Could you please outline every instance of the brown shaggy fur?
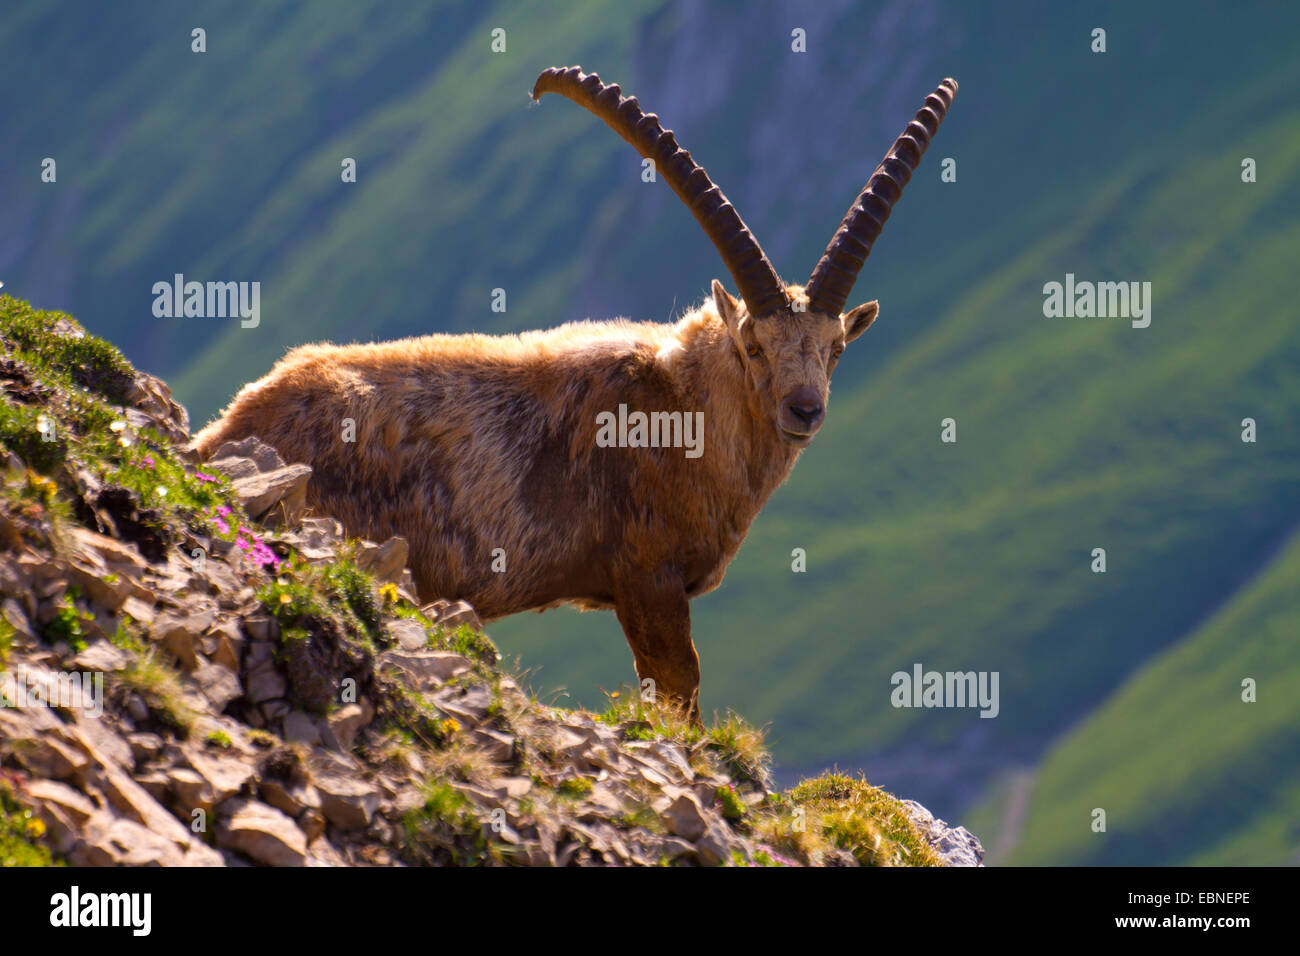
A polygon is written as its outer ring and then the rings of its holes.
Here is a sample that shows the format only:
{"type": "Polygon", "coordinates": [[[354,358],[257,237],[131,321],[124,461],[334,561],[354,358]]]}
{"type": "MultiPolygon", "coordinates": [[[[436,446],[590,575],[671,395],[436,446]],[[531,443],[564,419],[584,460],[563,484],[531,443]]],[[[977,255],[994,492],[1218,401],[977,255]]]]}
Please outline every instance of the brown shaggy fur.
{"type": "MultiPolygon", "coordinates": [[[[698,714],[699,663],[690,635],[688,599],[717,587],[758,511],[786,477],[814,432],[791,421],[787,403],[795,389],[827,399],[829,377],[843,344],[863,332],[877,314],[874,301],[841,316],[805,313],[754,320],[716,281],[712,298],[676,323],[584,322],[515,336],[437,335],[368,345],[309,345],[291,351],[263,379],[245,386],[218,419],[197,434],[194,445],[205,459],[225,442],[255,435],[277,449],[288,462],[308,462],[314,469],[308,497],[318,511],[338,517],[349,534],[379,540],[399,534],[410,542],[412,571],[422,598],[466,599],[485,620],[568,602],[586,608],[614,608],[632,649],[638,675],[698,714]],[[621,402],[631,410],[704,412],[703,455],[687,459],[682,448],[597,447],[598,413],[615,411],[621,402]],[[493,572],[493,552],[504,549],[506,572],[493,572]],[[355,421],[355,443],[344,442],[344,419],[355,421]]],[[[802,287],[789,286],[793,300],[806,303],[802,287]]]]}

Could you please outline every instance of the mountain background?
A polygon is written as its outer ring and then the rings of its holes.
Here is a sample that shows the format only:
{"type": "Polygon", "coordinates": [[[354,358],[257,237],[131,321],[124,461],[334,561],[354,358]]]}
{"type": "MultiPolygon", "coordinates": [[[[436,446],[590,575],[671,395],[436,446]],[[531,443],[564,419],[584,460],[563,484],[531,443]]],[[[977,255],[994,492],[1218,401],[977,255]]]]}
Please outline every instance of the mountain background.
{"type": "MultiPolygon", "coordinates": [[[[656,110],[735,203],[785,278],[803,282],[860,185],[931,89],[948,74],[961,82],[956,103],[863,272],[851,304],[878,297],[882,317],[838,367],[826,427],[760,516],[721,588],[692,604],[706,710],[733,708],[768,730],[782,779],[837,763],[971,828],[1000,862],[1027,864],[1300,863],[1300,331],[1300,126],[1299,7],[1281,3],[1078,4],[918,2],[737,3],[643,0],[621,3],[254,4],[12,3],[0,20],[0,281],[35,307],[65,309],[172,386],[198,425],[292,346],[313,340],[360,341],[439,331],[517,331],[589,316],[671,320],[726,274],[710,244],[667,188],[640,182],[640,158],[593,117],[559,98],[531,106],[526,93],[542,68],[580,63],[656,110]],[[893,709],[889,675],[919,662],[928,670],[1000,672],[1001,711],[893,709]],[[1152,322],[1044,318],[1042,286],[1069,273],[1081,280],[1151,282],[1152,322]],[[153,283],[186,279],[261,282],[261,321],[153,318],[153,283]],[[940,442],[940,420],[957,420],[957,444],[940,442]],[[339,181],[344,157],[357,159],[358,182],[339,181]],[[791,573],[791,549],[806,549],[807,573],[791,573]],[[957,182],[940,182],[942,158],[957,160],[957,182]],[[191,53],[192,28],[206,29],[207,53],[191,53]],[[43,158],[57,160],[57,183],[40,181],[43,158]],[[1091,573],[1094,547],[1106,548],[1107,573],[1091,573]],[[492,289],[507,290],[507,312],[490,311],[492,289]],[[1242,703],[1243,679],[1258,681],[1258,702],[1242,703]],[[791,52],[792,29],[806,30],[807,53],[791,52]],[[1245,417],[1257,421],[1258,442],[1240,441],[1245,417]],[[1242,183],[1243,158],[1256,160],[1258,182],[1242,183]],[[1106,53],[1091,52],[1093,28],[1106,29],[1106,53]],[[1096,807],[1107,810],[1107,832],[1090,830],[1096,807]],[[505,29],[506,52],[490,52],[493,29],[505,29]]],[[[586,704],[633,678],[630,656],[613,614],[558,611],[499,621],[491,635],[530,671],[539,694],[586,704]]]]}

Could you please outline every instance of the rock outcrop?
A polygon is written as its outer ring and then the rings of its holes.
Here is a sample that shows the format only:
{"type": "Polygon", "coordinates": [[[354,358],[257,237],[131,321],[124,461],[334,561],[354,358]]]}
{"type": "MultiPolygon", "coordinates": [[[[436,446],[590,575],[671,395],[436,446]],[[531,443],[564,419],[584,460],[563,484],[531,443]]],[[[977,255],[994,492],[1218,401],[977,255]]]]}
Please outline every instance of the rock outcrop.
{"type": "Polygon", "coordinates": [[[204,466],[185,452],[189,422],[162,382],[132,370],[111,347],[86,335],[72,322],[0,296],[3,492],[0,496],[0,814],[24,807],[30,839],[74,865],[314,866],[418,864],[978,865],[983,852],[975,838],[862,782],[829,774],[783,795],[771,791],[760,735],[734,716],[703,730],[651,702],[615,696],[605,714],[552,708],[537,701],[507,672],[469,604],[443,600],[421,605],[406,565],[406,541],[349,541],[332,517],[307,512],[309,469],[253,439],[225,446],[204,466]]]}

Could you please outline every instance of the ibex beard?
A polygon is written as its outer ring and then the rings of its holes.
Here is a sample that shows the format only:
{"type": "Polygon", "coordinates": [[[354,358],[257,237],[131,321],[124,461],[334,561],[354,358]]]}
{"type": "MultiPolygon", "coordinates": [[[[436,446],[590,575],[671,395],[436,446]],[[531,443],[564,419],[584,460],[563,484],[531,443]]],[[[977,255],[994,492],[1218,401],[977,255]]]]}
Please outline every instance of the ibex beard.
{"type": "Polygon", "coordinates": [[[614,610],[633,652],[637,676],[698,720],[700,670],[691,635],[688,601],[717,587],[758,511],[785,478],[824,420],[830,377],[846,344],[861,335],[878,315],[876,301],[841,311],[876,237],[952,102],[957,84],[945,79],[900,137],[853,203],[806,286],[783,284],[733,207],[672,136],[617,88],[575,68],[546,70],[532,94],[558,93],[589,109],[638,150],[682,199],[718,248],[742,295],[737,300],[715,279],[711,297],[673,324],[588,321],[520,335],[434,335],[378,344],[305,346],[292,351],[264,378],[246,386],[194,442],[205,459],[225,442],[256,435],[288,460],[313,465],[308,500],[317,511],[336,517],[350,535],[375,539],[401,534],[410,544],[410,567],[422,599],[465,599],[485,620],[565,604],[614,610]],[[631,411],[702,414],[705,425],[700,455],[597,441],[602,422],[623,404],[631,411]],[[344,421],[355,422],[355,436],[345,436],[344,421]]]}

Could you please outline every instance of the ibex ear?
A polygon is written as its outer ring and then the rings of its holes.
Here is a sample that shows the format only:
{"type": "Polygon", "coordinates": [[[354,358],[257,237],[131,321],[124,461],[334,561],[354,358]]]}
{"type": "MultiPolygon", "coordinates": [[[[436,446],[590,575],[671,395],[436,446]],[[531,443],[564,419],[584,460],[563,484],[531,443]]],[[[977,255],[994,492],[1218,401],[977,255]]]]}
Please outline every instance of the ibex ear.
{"type": "Polygon", "coordinates": [[[738,326],[739,301],[730,295],[718,279],[713,279],[711,285],[711,290],[714,304],[717,312],[729,329],[735,330],[738,326]]]}
{"type": "Polygon", "coordinates": [[[714,279],[711,285],[712,296],[716,311],[726,326],[729,333],[744,365],[748,366],[747,349],[740,331],[740,302],[731,296],[718,280],[714,279]]]}
{"type": "Polygon", "coordinates": [[[878,301],[873,300],[856,307],[842,317],[842,323],[845,335],[845,342],[851,342],[862,334],[874,321],[879,313],[878,301]]]}

